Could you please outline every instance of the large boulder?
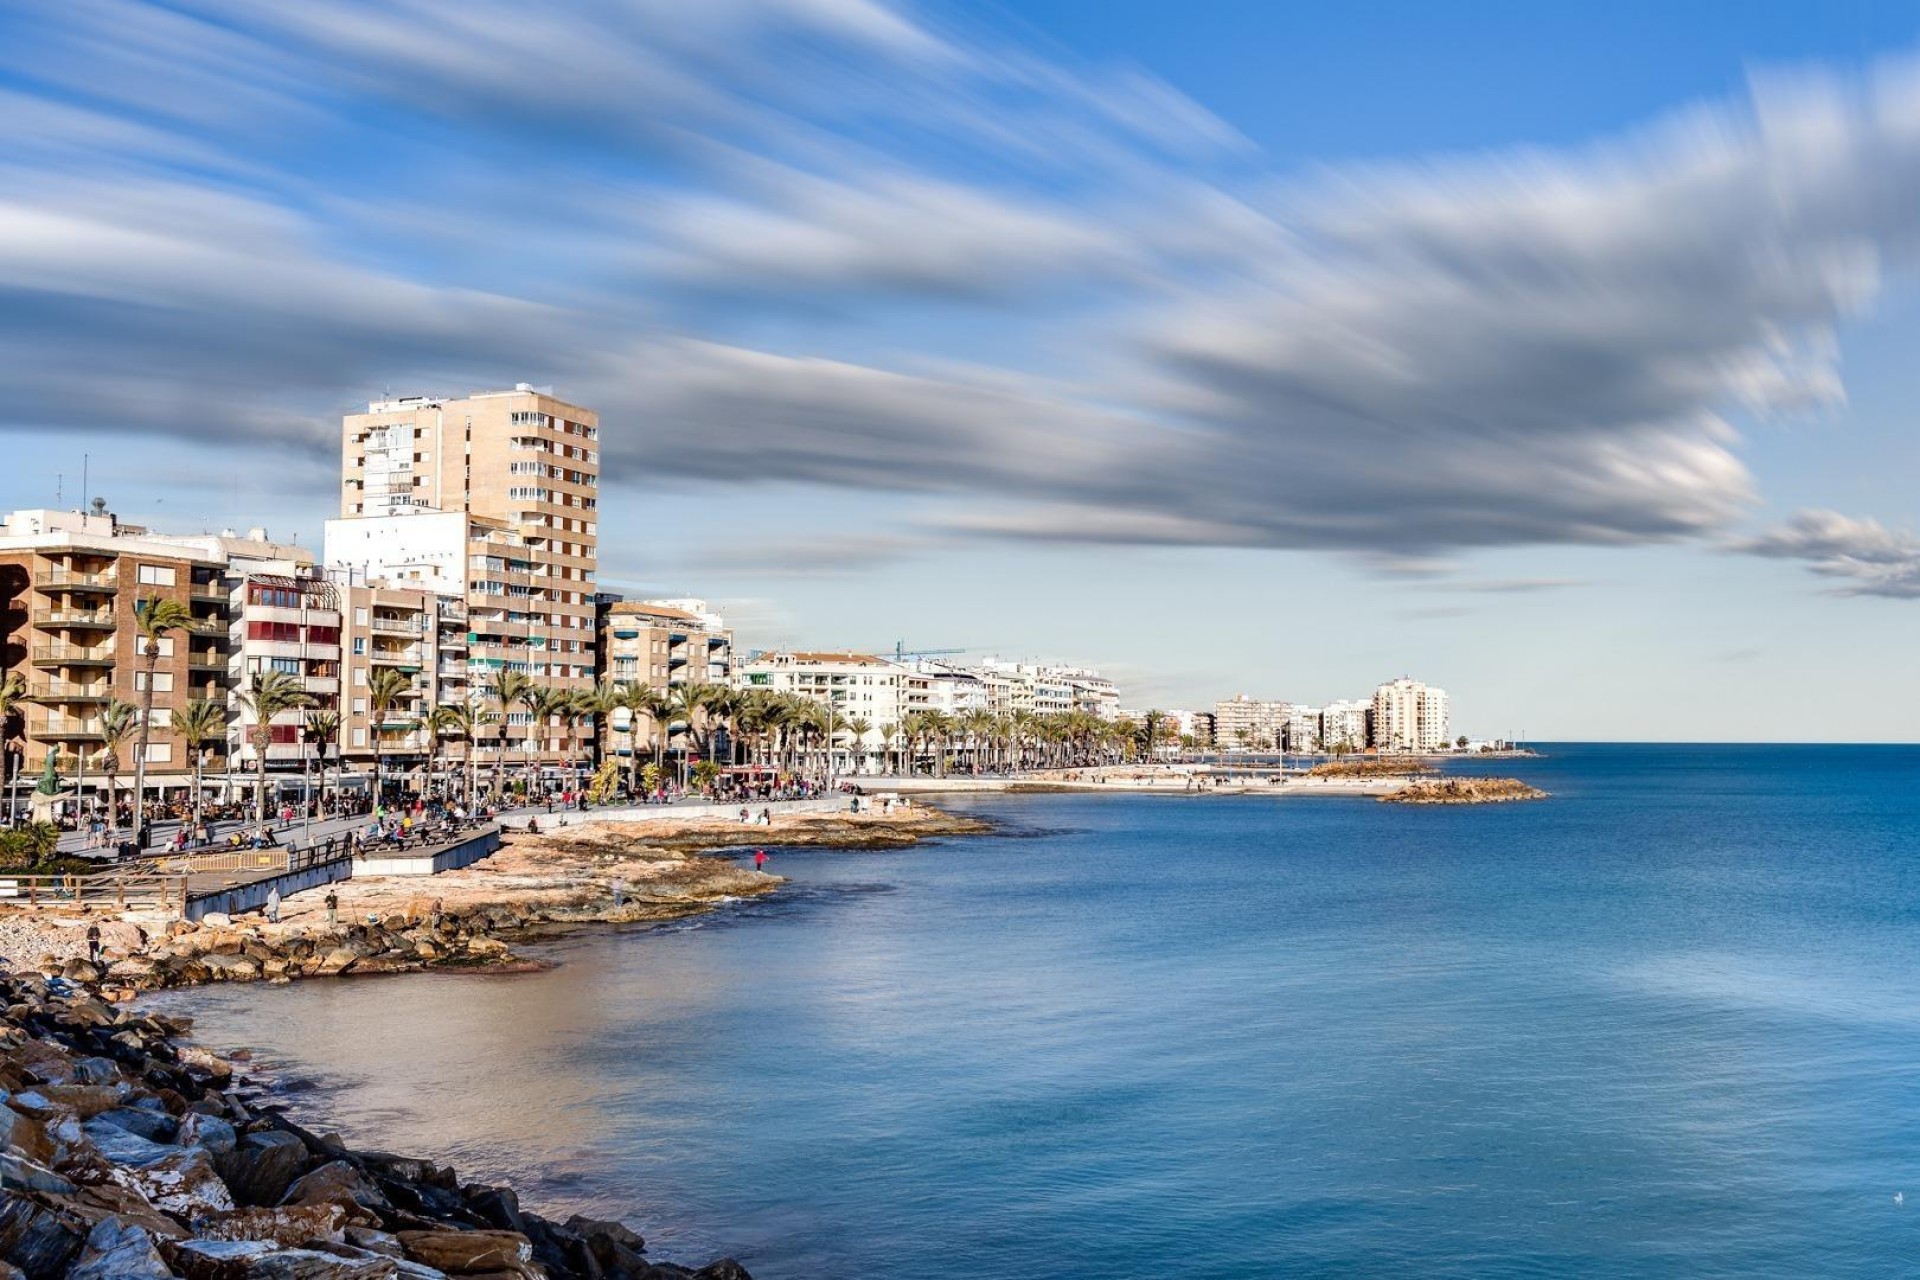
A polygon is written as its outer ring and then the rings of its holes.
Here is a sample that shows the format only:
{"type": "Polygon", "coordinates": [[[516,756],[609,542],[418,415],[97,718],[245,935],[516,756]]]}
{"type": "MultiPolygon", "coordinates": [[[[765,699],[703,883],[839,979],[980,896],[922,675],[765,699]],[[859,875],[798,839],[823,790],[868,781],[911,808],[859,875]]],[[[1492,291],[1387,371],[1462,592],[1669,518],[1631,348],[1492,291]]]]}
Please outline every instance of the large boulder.
{"type": "Polygon", "coordinates": [[[7,1151],[0,1153],[0,1188],[12,1191],[27,1191],[66,1195],[75,1189],[74,1184],[49,1168],[18,1153],[7,1151]]]}
{"type": "Polygon", "coordinates": [[[156,1111],[142,1107],[120,1107],[102,1113],[89,1123],[95,1125],[110,1125],[155,1142],[173,1142],[180,1124],[164,1111],[156,1111]]]}
{"type": "Polygon", "coordinates": [[[372,1254],[361,1257],[343,1257],[316,1249],[283,1248],[265,1241],[232,1241],[196,1240],[184,1242],[174,1248],[172,1260],[176,1271],[187,1280],[397,1280],[399,1265],[395,1260],[372,1254]]]}
{"type": "Polygon", "coordinates": [[[452,1275],[471,1276],[492,1273],[527,1274],[533,1247],[526,1236],[509,1231],[404,1231],[398,1236],[409,1259],[452,1275]]]}
{"type": "Polygon", "coordinates": [[[195,1222],[195,1233],[198,1238],[220,1240],[265,1240],[287,1248],[303,1246],[318,1239],[337,1243],[345,1241],[342,1229],[346,1213],[337,1204],[268,1207],[248,1207],[214,1215],[195,1222]]]}
{"type": "Polygon", "coordinates": [[[324,977],[344,973],[359,963],[361,956],[355,951],[347,947],[338,947],[329,951],[319,962],[316,971],[324,977]]]}
{"type": "Polygon", "coordinates": [[[178,1127],[177,1139],[180,1144],[202,1147],[218,1157],[234,1151],[239,1139],[233,1126],[223,1118],[193,1111],[182,1119],[178,1127]]]}
{"type": "Polygon", "coordinates": [[[139,1226],[122,1223],[118,1218],[110,1217],[98,1221],[89,1234],[77,1261],[68,1273],[67,1280],[172,1280],[173,1274],[161,1257],[150,1234],[139,1226]]]}
{"type": "Polygon", "coordinates": [[[227,1060],[198,1045],[185,1045],[176,1050],[177,1061],[184,1067],[204,1073],[213,1080],[224,1081],[232,1076],[232,1066],[227,1060]]]}
{"type": "Polygon", "coordinates": [[[190,1220],[209,1214],[231,1210],[234,1206],[233,1195],[216,1170],[213,1158],[203,1148],[174,1148],[175,1153],[163,1160],[140,1167],[116,1171],[116,1176],[141,1193],[156,1209],[190,1220]]]}
{"type": "Polygon", "coordinates": [[[84,1122],[83,1129],[88,1139],[101,1156],[117,1165],[138,1167],[159,1162],[177,1153],[180,1148],[154,1141],[108,1121],[103,1115],[84,1122]]]}
{"type": "Polygon", "coordinates": [[[299,1137],[287,1132],[270,1130],[246,1135],[232,1152],[219,1157],[219,1166],[239,1205],[270,1206],[279,1204],[294,1181],[305,1172],[309,1159],[306,1147],[299,1137]]]}
{"type": "Polygon", "coordinates": [[[84,1245],[90,1225],[73,1212],[48,1206],[19,1193],[0,1189],[0,1256],[24,1273],[31,1280],[50,1280],[63,1275],[84,1245]]]}
{"type": "Polygon", "coordinates": [[[388,1199],[364,1173],[346,1162],[335,1160],[317,1167],[294,1182],[282,1200],[287,1205],[337,1204],[354,1219],[369,1222],[379,1221],[379,1215],[391,1209],[388,1199]]]}
{"type": "Polygon", "coordinates": [[[42,1105],[49,1110],[68,1110],[86,1119],[123,1105],[130,1092],[130,1087],[123,1082],[113,1085],[95,1085],[61,1084],[47,1085],[37,1090],[15,1095],[14,1104],[25,1105],[31,1097],[43,1100],[42,1105]]]}
{"type": "Polygon", "coordinates": [[[41,1121],[0,1106],[0,1143],[44,1164],[56,1163],[61,1153],[41,1121]]]}

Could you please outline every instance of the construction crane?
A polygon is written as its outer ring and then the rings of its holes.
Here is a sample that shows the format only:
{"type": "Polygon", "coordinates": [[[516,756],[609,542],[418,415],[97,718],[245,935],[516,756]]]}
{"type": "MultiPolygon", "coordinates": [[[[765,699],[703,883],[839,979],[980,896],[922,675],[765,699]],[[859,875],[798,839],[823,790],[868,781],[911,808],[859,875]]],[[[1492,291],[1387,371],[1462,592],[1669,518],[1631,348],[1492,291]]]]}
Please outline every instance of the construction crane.
{"type": "Polygon", "coordinates": [[[907,650],[904,646],[904,640],[897,640],[894,649],[894,662],[905,665],[906,659],[961,654],[968,652],[966,648],[938,648],[907,650]]]}

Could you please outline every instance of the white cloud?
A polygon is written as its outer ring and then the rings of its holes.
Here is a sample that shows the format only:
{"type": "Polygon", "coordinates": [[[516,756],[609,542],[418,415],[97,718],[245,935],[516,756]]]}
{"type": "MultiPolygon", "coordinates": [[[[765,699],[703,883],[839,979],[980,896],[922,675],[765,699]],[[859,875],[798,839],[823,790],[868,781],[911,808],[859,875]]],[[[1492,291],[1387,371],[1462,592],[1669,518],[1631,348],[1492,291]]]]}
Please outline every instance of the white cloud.
{"type": "Polygon", "coordinates": [[[1849,517],[1830,511],[1804,509],[1782,525],[1760,536],[1735,542],[1734,549],[1758,556],[1802,562],[1811,572],[1836,581],[1835,593],[1854,596],[1868,595],[1902,599],[1920,599],[1920,539],[1909,533],[1891,530],[1875,520],[1849,517]]]}

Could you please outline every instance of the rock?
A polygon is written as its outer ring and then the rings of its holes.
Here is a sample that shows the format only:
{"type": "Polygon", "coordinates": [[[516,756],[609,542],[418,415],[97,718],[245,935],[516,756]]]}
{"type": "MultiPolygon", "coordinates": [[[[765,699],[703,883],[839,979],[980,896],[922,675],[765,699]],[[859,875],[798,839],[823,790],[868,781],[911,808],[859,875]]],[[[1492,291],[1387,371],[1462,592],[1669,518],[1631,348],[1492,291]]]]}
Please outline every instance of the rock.
{"type": "Polygon", "coordinates": [[[233,1126],[225,1120],[217,1116],[194,1112],[186,1116],[179,1124],[177,1140],[180,1144],[201,1147],[218,1156],[230,1153],[235,1149],[238,1139],[233,1126]]]}
{"type": "Polygon", "coordinates": [[[86,983],[98,983],[103,975],[100,967],[85,959],[75,958],[68,961],[64,968],[64,976],[71,981],[86,983]]]}
{"type": "Polygon", "coordinates": [[[291,1205],[334,1204],[358,1216],[376,1215],[391,1208],[388,1198],[359,1170],[342,1161],[331,1161],[309,1172],[291,1185],[281,1203],[291,1205]]]}
{"type": "Polygon", "coordinates": [[[99,924],[102,946],[106,949],[131,953],[141,950],[147,942],[147,935],[138,925],[127,921],[104,921],[99,924]]]}
{"type": "Polygon", "coordinates": [[[189,1280],[396,1280],[400,1266],[395,1260],[376,1255],[359,1258],[345,1258],[315,1249],[281,1248],[265,1241],[184,1241],[172,1252],[175,1269],[189,1280]]]}
{"type": "Polygon", "coordinates": [[[350,1225],[344,1228],[345,1241],[349,1244],[367,1251],[397,1258],[404,1257],[404,1250],[397,1236],[383,1231],[350,1225]]]}
{"type": "Polygon", "coordinates": [[[64,1201],[65,1206],[89,1222],[96,1222],[108,1216],[118,1217],[123,1223],[140,1226],[157,1239],[170,1240],[184,1237],[187,1233],[180,1224],[156,1210],[139,1192],[116,1182],[96,1185],[83,1185],[64,1201]]]}
{"type": "MultiPolygon", "coordinates": [[[[48,1085],[35,1092],[44,1099],[50,1108],[65,1108],[86,1119],[122,1105],[131,1090],[125,1083],[114,1085],[48,1085]]],[[[15,1102],[24,1101],[30,1094],[16,1095],[15,1102]]]]}
{"type": "Polygon", "coordinates": [[[323,975],[336,975],[347,971],[356,965],[361,958],[354,950],[346,947],[338,947],[329,951],[319,962],[317,972],[323,975]]]}
{"type": "Polygon", "coordinates": [[[343,1242],[344,1210],[334,1203],[267,1208],[255,1207],[237,1209],[195,1222],[195,1233],[198,1238],[217,1240],[265,1240],[286,1248],[300,1247],[317,1240],[343,1242]]]}
{"type": "Polygon", "coordinates": [[[722,1258],[702,1268],[694,1273],[694,1280],[752,1280],[751,1276],[739,1262],[731,1258],[722,1258]]]}
{"type": "Polygon", "coordinates": [[[407,1231],[398,1234],[408,1258],[452,1275],[474,1275],[492,1272],[523,1274],[532,1254],[531,1241],[519,1233],[503,1231],[407,1231]]]}
{"type": "Polygon", "coordinates": [[[104,1158],[118,1165],[140,1167],[159,1162],[179,1152],[180,1148],[155,1142],[108,1121],[103,1117],[96,1117],[82,1125],[86,1137],[104,1158]]]}
{"type": "Polygon", "coordinates": [[[68,1280],[170,1280],[173,1274],[162,1259],[150,1234],[139,1226],[124,1224],[117,1218],[109,1217],[96,1223],[86,1240],[77,1262],[68,1274],[68,1280]]]}
{"type": "Polygon", "coordinates": [[[57,1194],[68,1194],[75,1190],[74,1184],[49,1168],[16,1152],[0,1152],[0,1188],[13,1191],[30,1191],[57,1194]]]}
{"type": "Polygon", "coordinates": [[[113,962],[107,970],[110,978],[132,981],[139,981],[150,977],[161,967],[153,957],[136,954],[113,962]]]}
{"type": "Polygon", "coordinates": [[[257,961],[243,954],[215,952],[203,956],[201,962],[217,979],[246,980],[258,977],[261,970],[257,961]]]}
{"type": "Polygon", "coordinates": [[[214,1080],[225,1081],[232,1076],[232,1067],[228,1061],[197,1045],[189,1045],[177,1049],[177,1059],[182,1066],[203,1072],[214,1080]]]}
{"type": "Polygon", "coordinates": [[[44,1164],[54,1163],[59,1158],[59,1148],[49,1135],[45,1125],[31,1117],[6,1108],[0,1108],[0,1144],[17,1150],[32,1159],[44,1164]]]}
{"type": "Polygon", "coordinates": [[[115,1171],[116,1175],[144,1195],[156,1209],[191,1220],[206,1214],[231,1210],[234,1206],[233,1195],[216,1170],[213,1158],[202,1148],[178,1148],[167,1158],[141,1167],[115,1171]]]}
{"type": "Polygon", "coordinates": [[[121,1078],[121,1071],[118,1063],[109,1058],[94,1056],[79,1059],[73,1062],[74,1082],[107,1086],[115,1083],[121,1078]]]}
{"type": "Polygon", "coordinates": [[[501,1230],[527,1235],[527,1226],[521,1216],[516,1194],[510,1189],[491,1187],[472,1188],[466,1198],[468,1207],[492,1226],[501,1230]]]}
{"type": "Polygon", "coordinates": [[[200,917],[199,924],[205,929],[224,929],[231,928],[233,924],[232,917],[226,913],[210,912],[200,917]]]}
{"type": "Polygon", "coordinates": [[[155,1142],[173,1142],[178,1129],[178,1122],[164,1112],[132,1107],[121,1107],[101,1113],[92,1123],[110,1125],[155,1142]]]}
{"type": "Polygon", "coordinates": [[[50,1280],[63,1275],[84,1244],[89,1227],[75,1214],[38,1203],[18,1193],[0,1190],[0,1257],[17,1267],[31,1280],[50,1280]]]}
{"type": "Polygon", "coordinates": [[[481,957],[494,957],[506,955],[509,951],[507,944],[495,938],[484,936],[477,936],[468,939],[464,947],[468,954],[481,957]]]}
{"type": "Polygon", "coordinates": [[[305,1170],[309,1158],[305,1145],[296,1135],[279,1130],[249,1134],[241,1140],[234,1151],[220,1157],[220,1167],[237,1201],[243,1205],[270,1206],[280,1203],[290,1186],[305,1170]]]}

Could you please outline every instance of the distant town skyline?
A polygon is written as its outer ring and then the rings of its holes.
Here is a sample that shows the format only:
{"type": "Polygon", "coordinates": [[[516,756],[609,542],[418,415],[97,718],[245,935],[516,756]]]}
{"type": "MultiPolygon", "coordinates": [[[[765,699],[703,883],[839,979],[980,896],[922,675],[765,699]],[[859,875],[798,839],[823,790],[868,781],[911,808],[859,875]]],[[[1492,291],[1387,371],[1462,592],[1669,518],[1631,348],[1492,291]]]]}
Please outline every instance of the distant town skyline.
{"type": "Polygon", "coordinates": [[[868,0],[769,0],[713,5],[394,6],[357,0],[308,11],[193,1],[0,8],[0,85],[17,125],[0,144],[0,282],[10,323],[0,362],[12,451],[0,508],[75,507],[102,495],[122,518],[178,533],[259,526],[317,552],[338,504],[340,419],[378,399],[535,383],[600,411],[607,521],[599,532],[599,583],[635,596],[710,599],[748,647],[943,648],[1097,666],[1133,705],[1205,709],[1238,693],[1324,705],[1411,671],[1449,691],[1462,733],[1547,740],[1913,740],[1920,681],[1908,654],[1920,600],[1912,267],[1920,230],[1913,22],[1867,3],[1750,12],[1737,6],[1372,6],[1364,17],[1226,1],[1187,12],[1144,3],[1026,0],[991,11],[868,0]]]}

